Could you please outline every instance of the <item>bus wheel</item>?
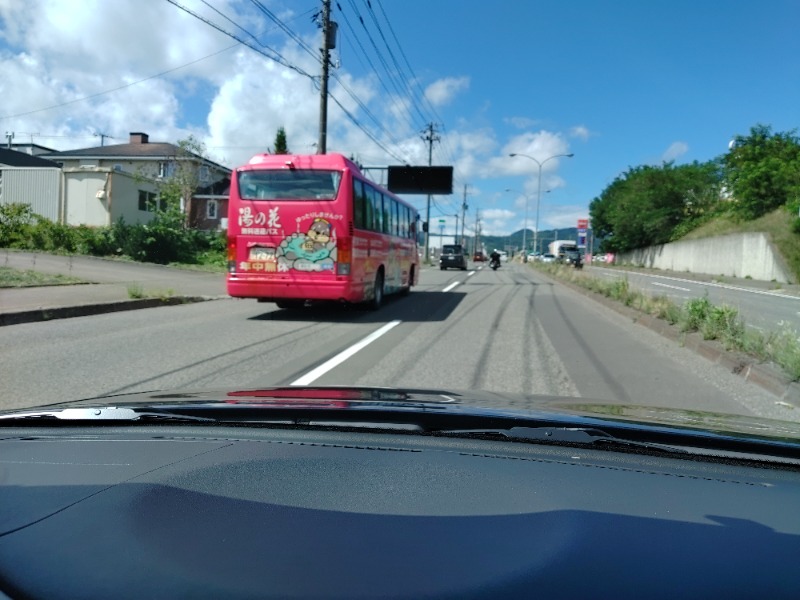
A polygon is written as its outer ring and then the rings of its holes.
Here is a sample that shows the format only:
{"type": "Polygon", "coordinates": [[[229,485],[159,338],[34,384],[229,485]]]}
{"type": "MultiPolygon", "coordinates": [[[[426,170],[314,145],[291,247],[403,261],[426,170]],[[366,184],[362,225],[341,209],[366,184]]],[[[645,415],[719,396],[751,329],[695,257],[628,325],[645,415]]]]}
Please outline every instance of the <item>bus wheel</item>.
{"type": "Polygon", "coordinates": [[[373,297],[369,302],[369,308],[372,310],[376,310],[380,308],[383,302],[384,294],[384,280],[383,271],[379,270],[376,275],[373,297]]]}

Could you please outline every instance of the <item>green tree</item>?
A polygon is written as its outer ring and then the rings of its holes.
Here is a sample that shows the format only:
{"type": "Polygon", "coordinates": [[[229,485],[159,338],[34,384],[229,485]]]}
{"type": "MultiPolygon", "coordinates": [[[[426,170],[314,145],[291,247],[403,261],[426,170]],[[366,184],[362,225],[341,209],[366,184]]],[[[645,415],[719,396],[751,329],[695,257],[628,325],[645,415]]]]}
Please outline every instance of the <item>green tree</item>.
{"type": "Polygon", "coordinates": [[[778,207],[797,203],[800,196],[800,140],[796,135],[794,130],[784,133],[773,133],[770,126],[759,124],[752,127],[748,136],[735,136],[730,150],[724,157],[725,179],[734,198],[733,209],[736,214],[746,220],[754,219],[778,207]]]}
{"type": "Polygon", "coordinates": [[[669,242],[679,225],[709,211],[719,202],[720,174],[717,162],[707,162],[676,166],[672,163],[665,163],[660,166],[645,165],[631,168],[613,181],[590,205],[590,213],[596,237],[604,239],[601,249],[618,252],[669,242]]]}
{"type": "Polygon", "coordinates": [[[290,154],[287,143],[286,133],[284,128],[282,125],[277,131],[274,146],[274,154],[290,154]]]}
{"type": "Polygon", "coordinates": [[[203,143],[191,135],[187,138],[178,141],[176,154],[172,159],[173,168],[170,175],[162,180],[158,187],[160,200],[159,204],[160,212],[167,213],[161,217],[169,216],[174,220],[178,218],[189,225],[192,212],[192,199],[200,183],[200,169],[206,161],[206,149],[203,143]],[[183,203],[184,209],[180,209],[183,203]]]}

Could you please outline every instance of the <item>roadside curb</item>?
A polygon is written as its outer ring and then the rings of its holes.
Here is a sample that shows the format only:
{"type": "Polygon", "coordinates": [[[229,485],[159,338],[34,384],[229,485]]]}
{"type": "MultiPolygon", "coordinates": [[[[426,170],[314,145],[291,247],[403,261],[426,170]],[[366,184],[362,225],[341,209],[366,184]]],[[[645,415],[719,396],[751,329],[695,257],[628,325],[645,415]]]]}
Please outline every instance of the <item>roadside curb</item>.
{"type": "Polygon", "coordinates": [[[107,313],[141,309],[201,302],[226,298],[228,296],[175,296],[166,298],[149,298],[61,307],[35,309],[4,313],[0,313],[0,326],[20,324],[103,314],[107,313]]]}
{"type": "Polygon", "coordinates": [[[683,334],[677,328],[663,320],[623,305],[617,301],[572,283],[551,276],[536,269],[537,274],[561,284],[588,297],[660,335],[677,343],[710,361],[726,368],[732,373],[757,386],[774,396],[780,401],[796,408],[800,408],[800,382],[793,382],[775,367],[765,363],[758,363],[756,359],[744,354],[727,351],[719,342],[706,340],[698,333],[683,334]]]}

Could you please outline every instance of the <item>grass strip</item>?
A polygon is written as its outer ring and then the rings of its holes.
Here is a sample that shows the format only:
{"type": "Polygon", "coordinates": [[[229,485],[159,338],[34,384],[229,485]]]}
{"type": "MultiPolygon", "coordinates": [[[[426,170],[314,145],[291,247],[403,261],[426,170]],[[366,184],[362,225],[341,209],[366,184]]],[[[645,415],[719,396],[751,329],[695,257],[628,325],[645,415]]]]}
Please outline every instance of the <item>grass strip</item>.
{"type": "Polygon", "coordinates": [[[665,296],[652,296],[630,286],[627,277],[609,281],[592,276],[587,273],[557,264],[531,263],[537,268],[556,278],[564,280],[617,301],[627,306],[675,325],[684,333],[698,332],[706,340],[718,340],[727,350],[742,352],[762,362],[772,362],[779,366],[792,381],[800,381],[800,334],[787,325],[782,330],[775,332],[763,332],[748,328],[736,309],[726,305],[715,306],[706,297],[690,299],[682,305],[676,304],[665,296]]]}
{"type": "Polygon", "coordinates": [[[8,267],[0,267],[0,288],[40,287],[45,286],[83,284],[87,282],[77,278],[58,274],[48,274],[30,270],[21,270],[8,267]]]}

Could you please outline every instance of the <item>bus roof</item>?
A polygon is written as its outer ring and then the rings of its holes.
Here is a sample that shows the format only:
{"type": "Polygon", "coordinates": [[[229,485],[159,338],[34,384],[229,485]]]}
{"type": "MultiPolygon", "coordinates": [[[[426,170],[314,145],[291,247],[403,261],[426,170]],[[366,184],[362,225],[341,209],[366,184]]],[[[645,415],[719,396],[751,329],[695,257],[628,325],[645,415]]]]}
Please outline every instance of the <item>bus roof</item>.
{"type": "Polygon", "coordinates": [[[333,170],[349,169],[363,176],[358,166],[352,161],[340,154],[333,153],[327,154],[298,155],[292,154],[281,155],[263,153],[253,156],[245,166],[239,168],[239,170],[246,170],[262,168],[287,168],[333,170]]]}

